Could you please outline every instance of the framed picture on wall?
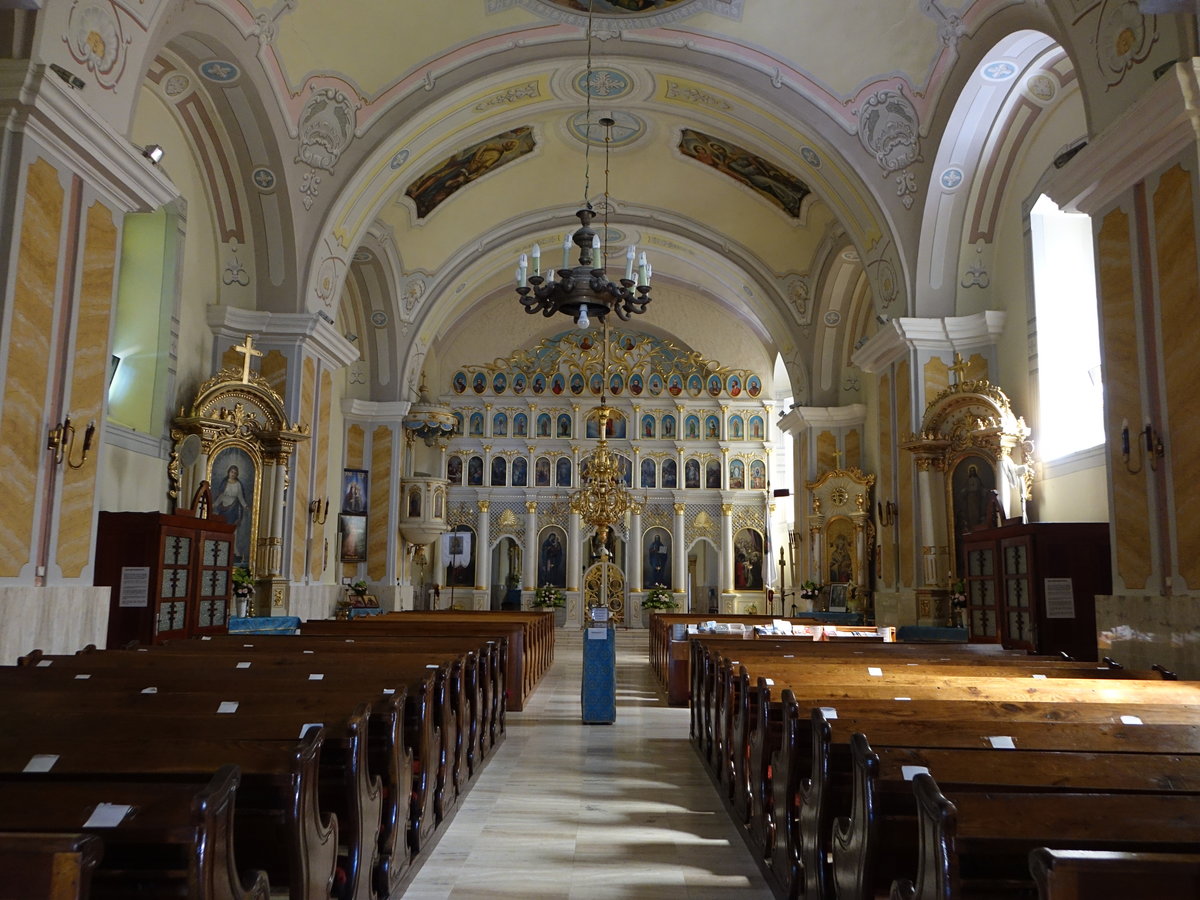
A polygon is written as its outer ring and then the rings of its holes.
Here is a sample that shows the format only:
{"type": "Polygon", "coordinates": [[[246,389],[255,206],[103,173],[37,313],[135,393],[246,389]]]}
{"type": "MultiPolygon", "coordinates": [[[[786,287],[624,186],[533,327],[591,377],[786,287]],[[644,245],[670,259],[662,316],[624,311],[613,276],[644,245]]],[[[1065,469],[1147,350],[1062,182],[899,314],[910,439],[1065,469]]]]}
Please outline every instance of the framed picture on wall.
{"type": "Polygon", "coordinates": [[[339,519],[340,553],[340,560],[345,563],[365,562],[367,558],[367,516],[340,514],[339,519]]]}
{"type": "Polygon", "coordinates": [[[360,515],[366,515],[368,511],[368,501],[367,486],[368,474],[367,470],[357,469],[344,469],[343,476],[342,507],[342,513],[360,515]]]}

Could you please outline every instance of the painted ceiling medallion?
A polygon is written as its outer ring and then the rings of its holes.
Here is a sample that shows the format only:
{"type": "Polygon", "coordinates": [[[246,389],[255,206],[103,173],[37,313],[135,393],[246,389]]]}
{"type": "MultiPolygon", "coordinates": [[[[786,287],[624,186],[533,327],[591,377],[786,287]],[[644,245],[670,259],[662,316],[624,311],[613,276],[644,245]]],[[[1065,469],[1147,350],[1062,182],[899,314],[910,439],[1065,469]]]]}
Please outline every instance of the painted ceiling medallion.
{"type": "Polygon", "coordinates": [[[174,73],[166,78],[163,83],[163,90],[166,95],[173,98],[178,96],[187,91],[191,84],[190,78],[182,73],[174,73]]]}
{"type": "Polygon", "coordinates": [[[981,76],[986,80],[994,82],[1001,82],[1009,80],[1014,77],[1017,72],[1017,68],[1015,64],[1007,61],[992,61],[984,65],[981,71],[981,76]]]}
{"type": "Polygon", "coordinates": [[[585,96],[589,94],[595,99],[610,100],[627,95],[633,90],[634,84],[631,76],[618,70],[610,68],[593,68],[590,75],[585,71],[580,73],[575,79],[574,86],[577,92],[585,96]]]}
{"type": "Polygon", "coordinates": [[[352,256],[353,261],[359,263],[369,262],[374,258],[372,253],[368,250],[364,248],[359,248],[352,256]]]}
{"type": "Polygon", "coordinates": [[[1100,15],[1095,43],[1098,63],[1107,80],[1110,87],[1120,84],[1129,70],[1147,58],[1158,36],[1155,17],[1142,14],[1138,4],[1132,0],[1106,0],[1100,15]]]}
{"type": "Polygon", "coordinates": [[[124,71],[126,60],[126,48],[132,40],[122,33],[121,24],[111,4],[98,2],[81,2],[77,0],[68,17],[67,33],[63,38],[74,61],[86,67],[95,77],[100,86],[109,90],[114,90],[124,71]]]}
{"type": "Polygon", "coordinates": [[[859,110],[859,137],[863,147],[873,154],[881,168],[889,173],[905,168],[920,158],[918,115],[911,102],[898,91],[884,90],[871,95],[859,110]]]}
{"type": "MultiPolygon", "coordinates": [[[[645,122],[635,115],[620,111],[613,111],[609,114],[614,121],[611,131],[611,148],[618,148],[628,146],[643,136],[646,130],[645,122]]],[[[581,111],[568,118],[568,130],[581,142],[590,142],[594,146],[605,146],[605,130],[597,121],[597,116],[593,115],[589,129],[588,116],[586,111],[581,111]]]]}
{"type": "Polygon", "coordinates": [[[1054,79],[1046,74],[1042,73],[1031,76],[1026,82],[1026,86],[1030,94],[1039,101],[1047,103],[1053,99],[1057,92],[1057,85],[1054,79]]]}
{"type": "Polygon", "coordinates": [[[253,170],[251,177],[253,182],[258,189],[265,192],[273,189],[276,184],[276,177],[272,170],[266,167],[258,167],[253,170]]]}
{"type": "Polygon", "coordinates": [[[801,148],[800,154],[806,163],[812,167],[818,169],[821,167],[821,159],[815,150],[806,146],[801,148]]]}
{"type": "Polygon", "coordinates": [[[393,170],[398,170],[409,158],[410,152],[407,148],[403,148],[396,152],[389,162],[389,168],[393,170]]]}
{"type": "Polygon", "coordinates": [[[948,191],[952,191],[959,187],[964,179],[964,173],[959,167],[949,167],[942,172],[939,181],[944,190],[948,191]]]}
{"type": "Polygon", "coordinates": [[[234,63],[223,60],[210,60],[201,64],[199,68],[200,74],[207,80],[220,84],[231,83],[240,77],[240,68],[234,63]]]}
{"type": "Polygon", "coordinates": [[[823,320],[826,325],[830,327],[835,327],[841,323],[842,319],[840,312],[833,310],[829,310],[823,315],[823,320]]]}
{"type": "Polygon", "coordinates": [[[383,328],[388,324],[389,318],[385,311],[379,310],[375,310],[370,317],[372,324],[378,328],[383,328]]]}

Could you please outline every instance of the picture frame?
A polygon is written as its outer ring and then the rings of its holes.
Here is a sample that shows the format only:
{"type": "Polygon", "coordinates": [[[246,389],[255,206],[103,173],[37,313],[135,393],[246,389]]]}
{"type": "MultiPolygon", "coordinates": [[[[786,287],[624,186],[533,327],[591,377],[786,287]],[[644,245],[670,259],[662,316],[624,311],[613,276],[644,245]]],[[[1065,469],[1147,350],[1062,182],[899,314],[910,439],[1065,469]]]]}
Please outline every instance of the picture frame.
{"type": "Polygon", "coordinates": [[[363,515],[339,514],[339,521],[340,560],[344,563],[358,563],[367,561],[367,517],[363,515]]]}
{"type": "Polygon", "coordinates": [[[341,512],[345,514],[358,515],[367,515],[369,511],[368,479],[369,475],[368,470],[345,468],[343,472],[343,479],[341,512]]]}

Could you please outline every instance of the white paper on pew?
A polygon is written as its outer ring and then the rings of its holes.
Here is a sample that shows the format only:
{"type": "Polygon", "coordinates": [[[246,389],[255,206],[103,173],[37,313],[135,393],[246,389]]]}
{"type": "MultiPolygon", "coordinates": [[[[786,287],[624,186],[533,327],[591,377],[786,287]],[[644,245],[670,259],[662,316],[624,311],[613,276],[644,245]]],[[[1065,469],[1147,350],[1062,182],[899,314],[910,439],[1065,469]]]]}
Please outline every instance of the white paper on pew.
{"type": "Polygon", "coordinates": [[[878,667],[868,667],[868,672],[869,676],[881,677],[883,674],[882,668],[878,667]]]}
{"type": "Polygon", "coordinates": [[[252,663],[248,661],[243,661],[236,664],[236,668],[241,669],[247,669],[251,667],[252,663]]]}
{"type": "Polygon", "coordinates": [[[385,695],[390,695],[395,693],[395,689],[390,688],[386,688],[382,690],[385,695]]]}
{"type": "Polygon", "coordinates": [[[217,712],[220,714],[233,713],[237,710],[239,705],[238,701],[222,701],[219,705],[217,712]]]}
{"type": "Polygon", "coordinates": [[[303,650],[303,653],[308,654],[312,654],[316,651],[310,650],[303,650]]]}
{"type": "Polygon", "coordinates": [[[1031,678],[1042,680],[1047,679],[1048,676],[1045,674],[1033,674],[1031,678]]]}
{"type": "Polygon", "coordinates": [[[200,640],[209,641],[211,640],[211,636],[202,636],[200,640]]]}
{"type": "Polygon", "coordinates": [[[25,773],[40,773],[49,772],[60,758],[55,754],[35,754],[30,759],[22,771],[25,773]]]}
{"type": "Polygon", "coordinates": [[[145,688],[140,692],[143,694],[157,694],[157,686],[150,686],[145,688]]]}
{"type": "Polygon", "coordinates": [[[428,669],[439,669],[440,667],[439,665],[435,664],[427,664],[426,667],[428,669]]]}
{"type": "Polygon", "coordinates": [[[137,652],[148,652],[148,648],[137,648],[137,652]]]}
{"type": "Polygon", "coordinates": [[[1140,717],[1133,715],[1123,715],[1119,718],[1122,724],[1131,725],[1143,725],[1144,723],[1140,717]]]}
{"type": "Polygon", "coordinates": [[[323,673],[310,673],[307,680],[314,681],[318,681],[323,680],[324,676],[323,673]]]}
{"type": "Polygon", "coordinates": [[[793,654],[785,654],[784,653],[783,658],[793,658],[796,656],[793,654]]]}
{"type": "Polygon", "coordinates": [[[300,730],[299,737],[303,738],[308,729],[312,727],[323,727],[324,723],[322,722],[313,722],[309,723],[304,723],[300,730]]]}
{"type": "Polygon", "coordinates": [[[355,641],[355,639],[345,639],[344,642],[349,643],[354,643],[355,641]]]}
{"type": "Polygon", "coordinates": [[[913,765],[902,765],[902,774],[905,781],[911,781],[918,774],[929,774],[930,770],[926,767],[913,765]]]}
{"type": "Polygon", "coordinates": [[[1015,742],[1011,736],[990,736],[988,739],[992,747],[996,749],[1015,749],[1015,742]]]}
{"type": "Polygon", "coordinates": [[[911,697],[903,697],[899,696],[894,698],[895,701],[911,701],[911,697]]]}
{"type": "Polygon", "coordinates": [[[99,803],[82,827],[89,828],[112,828],[118,826],[134,808],[130,805],[106,803],[99,803]]]}
{"type": "Polygon", "coordinates": [[[246,648],[252,648],[255,646],[252,644],[243,644],[243,647],[246,648]]]}
{"type": "Polygon", "coordinates": [[[832,707],[822,707],[821,712],[827,720],[838,719],[837,709],[832,707]]]}
{"type": "Polygon", "coordinates": [[[87,680],[91,678],[91,674],[77,674],[74,676],[75,680],[87,680]]]}
{"type": "Polygon", "coordinates": [[[42,660],[37,663],[37,667],[47,667],[53,664],[53,660],[42,660]]]}
{"type": "Polygon", "coordinates": [[[768,678],[764,678],[764,683],[768,686],[774,686],[774,682],[773,679],[768,678]]]}

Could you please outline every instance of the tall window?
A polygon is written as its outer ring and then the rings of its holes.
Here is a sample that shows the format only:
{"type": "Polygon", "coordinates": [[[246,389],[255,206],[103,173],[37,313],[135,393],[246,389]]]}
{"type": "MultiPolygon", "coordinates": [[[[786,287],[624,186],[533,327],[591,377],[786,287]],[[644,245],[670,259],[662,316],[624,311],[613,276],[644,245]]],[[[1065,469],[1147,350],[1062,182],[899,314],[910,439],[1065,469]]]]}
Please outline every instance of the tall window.
{"type": "Polygon", "coordinates": [[[1040,414],[1036,438],[1038,456],[1048,462],[1103,443],[1103,402],[1094,255],[1090,217],[1061,211],[1048,196],[1042,195],[1031,211],[1031,232],[1035,298],[1040,414]]]}

